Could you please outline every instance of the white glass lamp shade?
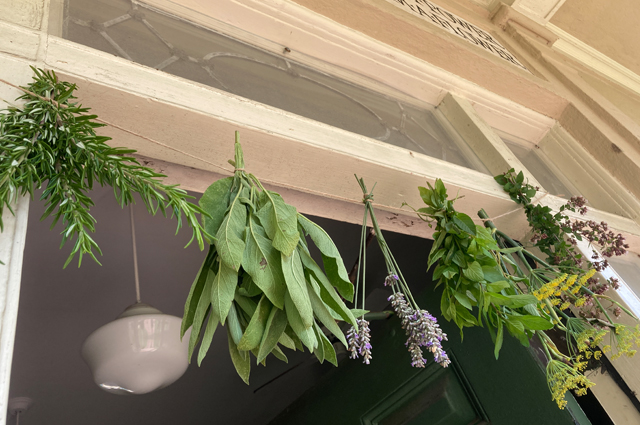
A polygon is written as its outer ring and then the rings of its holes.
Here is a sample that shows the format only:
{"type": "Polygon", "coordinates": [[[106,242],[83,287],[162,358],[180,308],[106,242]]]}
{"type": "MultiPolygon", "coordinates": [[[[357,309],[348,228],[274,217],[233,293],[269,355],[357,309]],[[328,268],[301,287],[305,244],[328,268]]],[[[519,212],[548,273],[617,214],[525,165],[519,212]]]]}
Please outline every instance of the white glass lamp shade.
{"type": "Polygon", "coordinates": [[[117,394],[144,394],[166,387],[181,377],[188,367],[188,344],[190,331],[180,340],[181,318],[164,314],[149,305],[139,303],[129,307],[115,320],[101,327],[92,333],[83,344],[81,354],[91,370],[96,384],[106,391],[117,394]]]}

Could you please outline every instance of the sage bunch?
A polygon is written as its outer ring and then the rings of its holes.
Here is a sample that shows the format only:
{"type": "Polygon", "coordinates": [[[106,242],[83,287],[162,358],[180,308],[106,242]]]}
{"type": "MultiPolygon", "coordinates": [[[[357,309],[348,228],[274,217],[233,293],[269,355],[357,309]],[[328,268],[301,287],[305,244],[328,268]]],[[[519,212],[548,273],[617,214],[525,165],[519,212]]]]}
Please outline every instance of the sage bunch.
{"type": "Polygon", "coordinates": [[[336,353],[325,331],[333,335],[346,346],[348,342],[335,320],[343,320],[357,328],[356,319],[341,299],[352,300],[354,291],[341,257],[334,243],[322,228],[297,212],[294,206],[286,204],[279,194],[265,189],[255,176],[246,172],[242,149],[236,131],[235,160],[229,162],[235,167],[234,176],[218,180],[207,189],[200,200],[200,205],[207,215],[203,217],[204,228],[211,237],[209,251],[192,286],[186,302],[181,331],[182,337],[190,327],[189,358],[193,355],[197,343],[201,340],[197,361],[201,363],[211,344],[215,331],[220,324],[226,326],[230,356],[239,375],[248,385],[250,373],[252,353],[257,364],[265,364],[269,353],[286,362],[287,358],[281,347],[293,350],[306,348],[315,354],[320,362],[327,361],[337,366],[336,353]],[[307,235],[322,254],[324,270],[312,259],[307,243],[307,235]]]}

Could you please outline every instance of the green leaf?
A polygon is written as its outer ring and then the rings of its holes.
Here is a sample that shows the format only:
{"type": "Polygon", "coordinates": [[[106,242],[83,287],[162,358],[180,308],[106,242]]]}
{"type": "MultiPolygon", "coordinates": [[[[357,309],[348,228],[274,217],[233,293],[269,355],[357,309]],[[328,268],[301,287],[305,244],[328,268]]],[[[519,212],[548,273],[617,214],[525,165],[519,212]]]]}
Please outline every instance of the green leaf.
{"type": "Polygon", "coordinates": [[[181,325],[181,329],[180,336],[183,337],[187,329],[192,325],[195,313],[203,291],[210,267],[212,266],[214,260],[215,250],[215,246],[210,246],[209,251],[191,287],[190,292],[186,301],[183,318],[181,325]]]}
{"type": "Polygon", "coordinates": [[[250,213],[249,226],[247,230],[246,245],[242,265],[243,269],[251,276],[253,283],[264,292],[271,302],[280,309],[284,308],[284,293],[286,289],[284,276],[282,272],[281,255],[273,246],[271,242],[255,217],[250,213]]]}
{"type": "MultiPolygon", "coordinates": [[[[295,351],[297,347],[295,341],[285,332],[283,332],[283,333],[278,341],[278,343],[284,346],[285,347],[295,351]]],[[[285,316],[286,318],[286,314],[285,312],[285,316]]]]}
{"type": "Polygon", "coordinates": [[[324,333],[320,329],[318,333],[319,334],[321,343],[323,347],[324,360],[325,360],[337,367],[338,365],[336,353],[334,347],[324,333]]]}
{"type": "Polygon", "coordinates": [[[245,271],[242,275],[242,283],[239,289],[240,294],[246,297],[252,298],[262,294],[263,292],[255,283],[250,275],[245,271]]]}
{"type": "Polygon", "coordinates": [[[238,201],[241,192],[240,190],[230,205],[229,210],[216,234],[216,239],[215,243],[218,253],[223,263],[230,268],[238,272],[242,263],[245,247],[245,230],[247,214],[246,207],[238,201]]]}
{"type": "Polygon", "coordinates": [[[278,193],[267,191],[263,191],[260,195],[260,208],[256,214],[270,239],[272,240],[273,247],[286,256],[290,256],[298,244],[299,236],[297,229],[297,212],[294,206],[286,204],[278,193]]]}
{"type": "Polygon", "coordinates": [[[238,374],[247,385],[249,385],[249,378],[251,365],[250,364],[250,357],[249,352],[243,351],[239,351],[232,337],[230,332],[228,330],[228,344],[229,348],[230,356],[238,374]]]}
{"type": "Polygon", "coordinates": [[[503,281],[498,281],[493,283],[487,284],[487,290],[490,292],[494,292],[498,293],[503,289],[509,288],[511,286],[509,282],[502,280],[503,281]]]}
{"type": "Polygon", "coordinates": [[[288,360],[286,356],[282,350],[276,345],[272,351],[271,354],[272,354],[277,358],[285,363],[288,363],[288,360]]]}
{"type": "Polygon", "coordinates": [[[331,309],[339,315],[341,319],[352,325],[357,327],[356,320],[352,312],[344,303],[334,288],[317,264],[311,258],[308,253],[304,249],[300,249],[299,252],[303,260],[310,279],[314,279],[319,284],[320,292],[320,297],[327,307],[331,309]]]}
{"type": "Polygon", "coordinates": [[[490,296],[491,302],[495,305],[502,305],[513,308],[519,308],[529,304],[534,304],[538,301],[536,297],[532,295],[514,295],[506,296],[501,294],[495,293],[487,293],[484,295],[490,296]]]}
{"type": "Polygon", "coordinates": [[[458,212],[453,216],[453,221],[461,230],[474,236],[476,235],[476,226],[472,219],[468,215],[458,212]]]}
{"type": "Polygon", "coordinates": [[[322,342],[322,337],[321,335],[323,334],[318,325],[314,323],[313,330],[316,338],[319,342],[317,347],[316,348],[313,352],[316,357],[321,364],[324,362],[325,357],[324,350],[324,346],[322,342]]]}
{"type": "Polygon", "coordinates": [[[442,249],[440,249],[436,251],[435,252],[432,250],[429,256],[429,258],[427,270],[429,270],[433,264],[437,262],[446,252],[446,250],[442,249]]]}
{"type": "Polygon", "coordinates": [[[208,271],[207,278],[203,290],[194,315],[189,343],[188,357],[191,359],[194,349],[199,339],[202,325],[210,308],[210,296],[213,283],[213,272],[208,271]]]}
{"type": "MultiPolygon", "coordinates": [[[[250,321],[244,332],[242,337],[238,344],[238,349],[242,351],[248,351],[252,350],[260,345],[265,331],[265,327],[273,306],[266,296],[263,295],[258,305],[256,310],[252,316],[250,321]]],[[[270,349],[267,354],[271,351],[270,349]]]]}
{"type": "Polygon", "coordinates": [[[475,282],[481,281],[485,278],[482,267],[479,262],[475,261],[470,263],[467,268],[463,269],[463,275],[468,279],[475,282]]]}
{"type": "Polygon", "coordinates": [[[530,330],[546,330],[550,329],[554,327],[553,323],[543,317],[530,315],[525,315],[521,316],[511,316],[512,320],[520,322],[525,327],[530,330]]]}
{"type": "Polygon", "coordinates": [[[226,318],[234,298],[238,280],[237,271],[236,271],[229,267],[224,262],[218,261],[219,266],[218,271],[213,280],[213,285],[211,291],[211,302],[213,310],[224,326],[226,318]]]}
{"type": "Polygon", "coordinates": [[[304,347],[302,343],[291,326],[288,324],[286,329],[284,335],[288,336],[294,343],[295,346],[295,350],[302,351],[304,351],[304,347]]]}
{"type": "Polygon", "coordinates": [[[432,205],[433,204],[431,200],[432,194],[432,190],[424,187],[419,186],[418,188],[420,193],[420,195],[424,203],[428,205],[432,205]]]}
{"type": "Polygon", "coordinates": [[[308,291],[313,311],[320,322],[334,335],[346,346],[348,346],[345,336],[318,294],[319,288],[315,282],[313,283],[307,281],[308,291]],[[316,288],[313,287],[315,283],[316,288]]]}
{"type": "Polygon", "coordinates": [[[208,187],[201,197],[199,204],[203,210],[209,214],[210,217],[202,216],[203,223],[205,231],[211,235],[216,235],[224,219],[225,213],[229,205],[230,199],[230,193],[233,177],[228,177],[216,181],[208,187]]]}
{"type": "Polygon", "coordinates": [[[306,285],[303,267],[297,250],[289,256],[281,255],[282,268],[287,289],[287,292],[292,300],[301,318],[305,328],[313,326],[313,312],[306,285]]]}
{"type": "Polygon", "coordinates": [[[312,352],[317,346],[318,342],[311,326],[307,328],[303,323],[299,313],[288,292],[285,295],[285,310],[289,324],[295,334],[306,347],[312,352]]]}
{"type": "Polygon", "coordinates": [[[459,292],[455,292],[454,295],[460,304],[469,310],[473,308],[471,299],[465,294],[459,292]]]}
{"type": "Polygon", "coordinates": [[[212,313],[211,313],[208,321],[198,354],[197,361],[198,366],[200,366],[205,356],[209,349],[215,332],[219,323],[219,319],[212,313]]]}
{"type": "MultiPolygon", "coordinates": [[[[265,331],[262,338],[257,358],[258,363],[265,359],[267,355],[277,348],[277,344],[284,334],[285,329],[287,326],[287,316],[284,311],[275,307],[272,308],[266,324],[265,331]]],[[[285,356],[283,361],[287,361],[285,356]]]]}
{"type": "Polygon", "coordinates": [[[505,278],[501,271],[500,267],[494,266],[482,266],[482,271],[484,279],[488,282],[494,282],[503,281],[505,278]]]}
{"type": "Polygon", "coordinates": [[[498,327],[495,344],[494,353],[496,359],[498,359],[500,350],[502,346],[503,340],[503,322],[499,318],[498,323],[498,327]]]}
{"type": "Polygon", "coordinates": [[[349,279],[348,273],[338,250],[334,243],[327,233],[319,226],[301,214],[298,214],[298,221],[305,231],[310,237],[322,254],[324,268],[327,277],[333,286],[335,286],[342,297],[349,301],[353,301],[353,294],[354,288],[349,279]]]}

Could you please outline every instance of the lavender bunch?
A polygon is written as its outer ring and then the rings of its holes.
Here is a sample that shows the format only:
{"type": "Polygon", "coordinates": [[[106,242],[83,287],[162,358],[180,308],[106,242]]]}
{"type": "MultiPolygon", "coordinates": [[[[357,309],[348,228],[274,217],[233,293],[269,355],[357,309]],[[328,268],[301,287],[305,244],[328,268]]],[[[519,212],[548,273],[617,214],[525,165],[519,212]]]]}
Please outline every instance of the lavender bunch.
{"type": "MultiPolygon", "coordinates": [[[[435,317],[425,310],[419,308],[413,297],[393,255],[390,250],[379,227],[372,205],[373,197],[372,192],[368,192],[363,180],[356,177],[364,194],[365,213],[361,243],[360,260],[359,264],[364,264],[366,257],[366,248],[363,244],[366,232],[367,216],[370,216],[377,241],[385,259],[388,274],[384,281],[384,285],[392,289],[393,293],[388,299],[399,318],[407,336],[406,346],[411,355],[411,366],[425,368],[427,362],[423,354],[423,349],[432,352],[434,360],[442,366],[447,367],[451,362],[441,343],[447,340],[447,336],[440,328],[435,317]]],[[[364,358],[364,362],[368,365],[371,358],[368,322],[362,318],[357,321],[359,333],[353,328],[348,332],[349,348],[352,358],[357,358],[361,354],[364,358]]],[[[363,274],[362,308],[364,309],[364,272],[363,274]]],[[[356,283],[356,295],[358,290],[358,283],[356,283]]],[[[358,279],[360,275],[360,265],[358,271],[358,279]]]]}
{"type": "Polygon", "coordinates": [[[441,344],[442,340],[447,340],[447,335],[442,331],[437,323],[437,319],[426,310],[414,309],[409,306],[402,292],[396,292],[388,298],[402,323],[402,327],[405,331],[407,336],[407,342],[405,343],[412,357],[412,361],[411,365],[414,367],[425,367],[426,361],[423,356],[422,347],[424,347],[434,355],[434,360],[442,366],[446,367],[451,363],[441,344]]]}
{"type": "Polygon", "coordinates": [[[372,359],[371,351],[369,322],[363,318],[357,319],[358,331],[352,326],[347,334],[348,349],[351,359],[356,359],[362,356],[363,358],[363,363],[370,364],[370,360],[372,359]]]}

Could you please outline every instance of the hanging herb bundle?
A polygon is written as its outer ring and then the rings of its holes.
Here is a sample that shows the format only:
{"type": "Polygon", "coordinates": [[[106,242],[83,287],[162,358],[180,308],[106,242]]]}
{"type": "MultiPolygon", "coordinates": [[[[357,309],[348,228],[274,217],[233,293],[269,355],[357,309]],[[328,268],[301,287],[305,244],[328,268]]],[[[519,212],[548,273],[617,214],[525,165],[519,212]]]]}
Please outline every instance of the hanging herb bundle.
{"type": "Polygon", "coordinates": [[[202,338],[198,356],[199,365],[209,348],[217,326],[226,324],[230,354],[238,374],[248,385],[252,353],[257,363],[264,364],[269,353],[286,363],[287,359],[280,346],[294,350],[306,347],[315,354],[320,362],[326,360],[337,366],[335,351],[322,326],[347,346],[347,341],[336,321],[341,319],[357,327],[356,319],[340,297],[352,301],[354,291],[341,257],[334,243],[323,229],[296,211],[295,207],[286,204],[279,194],[266,190],[255,176],[245,171],[242,149],[236,132],[235,161],[229,161],[235,168],[234,176],[215,181],[203,194],[199,205],[209,215],[202,220],[206,232],[214,236],[207,256],[192,286],[186,303],[181,332],[183,336],[190,327],[189,355],[190,359],[198,342],[202,338]],[[325,273],[312,258],[307,245],[307,234],[322,254],[325,273]]]}
{"type": "MultiPolygon", "coordinates": [[[[435,226],[434,241],[428,260],[428,267],[436,266],[432,275],[443,288],[441,308],[444,317],[455,322],[461,330],[465,327],[482,326],[487,328],[495,345],[496,359],[503,343],[505,329],[525,346],[529,346],[529,340],[534,336],[538,337],[548,358],[547,379],[553,400],[563,409],[566,404],[565,393],[571,389],[578,395],[586,394],[587,389],[594,385],[584,374],[589,358],[597,359],[614,346],[617,351],[616,355],[633,355],[632,344],[640,342],[640,331],[637,326],[633,331],[623,325],[613,322],[600,301],[606,300],[635,319],[632,313],[615,301],[601,294],[596,294],[588,288],[588,282],[596,272],[595,268],[585,270],[561,257],[554,266],[542,260],[493,226],[483,209],[479,213],[486,227],[475,225],[470,217],[455,210],[454,201],[447,199],[446,187],[438,178],[433,186],[419,188],[421,196],[427,207],[416,210],[420,218],[435,226]],[[588,296],[593,302],[593,306],[606,320],[591,316],[573,317],[571,310],[579,310],[585,303],[588,296]],[[546,332],[554,328],[567,334],[568,353],[562,353],[546,332]],[[608,333],[611,343],[599,348],[608,333]]],[[[522,185],[523,177],[515,176],[528,199],[535,195],[535,189],[522,185]]],[[[545,234],[544,228],[540,225],[538,232],[545,234]]],[[[576,258],[572,253],[567,257],[576,258]]]]}
{"type": "Polygon", "coordinates": [[[44,71],[31,67],[34,73],[33,82],[22,89],[26,93],[16,99],[25,103],[20,107],[10,107],[0,114],[0,232],[2,228],[2,212],[5,207],[13,213],[11,206],[19,196],[32,195],[34,188],[45,187],[40,199],[46,201],[46,209],[41,220],[53,215],[52,229],[60,219],[63,226],[61,246],[75,238],[72,250],[64,266],[68,265],[78,253],[79,267],[84,254],[90,255],[99,264],[94,252],[101,254],[100,249],[89,233],[95,232],[95,220],[89,210],[94,204],[88,193],[95,183],[112,186],[117,200],[122,207],[135,201],[133,196],[136,192],[142,199],[150,213],[154,215],[159,211],[165,216],[168,209],[177,218],[179,231],[183,213],[193,232],[192,242],[196,238],[200,247],[204,250],[203,230],[196,216],[203,210],[188,201],[191,197],[176,185],[164,185],[160,179],[165,176],[139,164],[131,155],[135,150],[108,146],[110,137],[96,135],[96,129],[104,126],[95,115],[89,115],[89,109],[73,101],[76,85],[58,80],[54,71],[44,71]]]}
{"type": "Polygon", "coordinates": [[[451,363],[441,344],[448,337],[440,328],[435,317],[418,306],[382,233],[375,215],[372,204],[373,198],[373,188],[369,193],[363,180],[355,176],[363,192],[363,202],[365,206],[361,237],[356,284],[355,306],[357,307],[358,293],[361,293],[361,309],[362,315],[358,320],[358,328],[352,327],[347,334],[349,345],[350,357],[354,359],[362,356],[364,363],[369,364],[372,357],[369,330],[369,323],[364,319],[365,309],[365,294],[366,238],[368,217],[370,217],[377,241],[384,258],[388,273],[383,285],[390,287],[393,293],[388,299],[401,321],[407,336],[406,346],[411,355],[411,366],[424,368],[427,362],[423,355],[423,348],[432,353],[435,361],[445,368],[451,363]]]}

